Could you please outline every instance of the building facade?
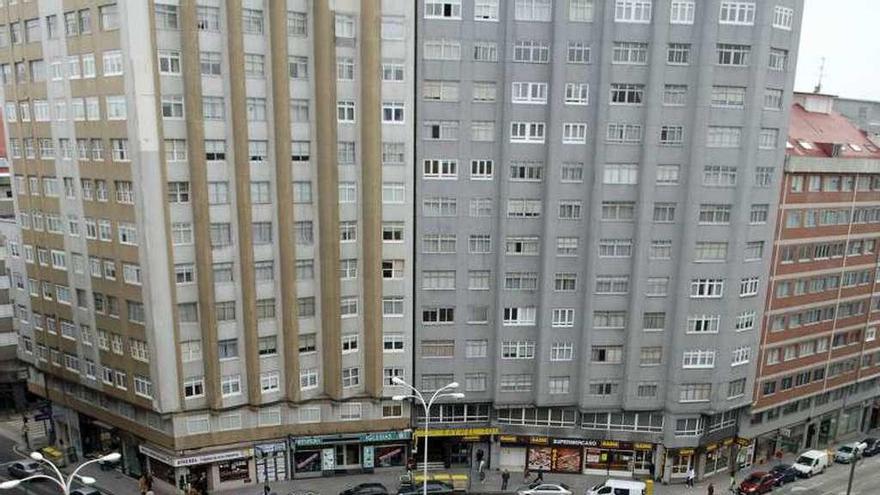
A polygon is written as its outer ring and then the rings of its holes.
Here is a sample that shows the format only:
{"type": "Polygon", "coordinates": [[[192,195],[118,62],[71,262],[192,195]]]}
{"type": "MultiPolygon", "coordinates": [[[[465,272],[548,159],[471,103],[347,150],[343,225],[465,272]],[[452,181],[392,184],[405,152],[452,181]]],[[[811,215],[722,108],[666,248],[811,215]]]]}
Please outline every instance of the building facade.
{"type": "Polygon", "coordinates": [[[271,480],[397,465],[405,462],[410,419],[407,405],[391,402],[387,375],[411,377],[412,261],[414,4],[407,0],[267,1],[261,0],[129,2],[4,1],[0,39],[0,75],[20,239],[8,242],[10,273],[24,282],[11,290],[22,359],[29,364],[29,390],[52,401],[58,436],[76,455],[121,450],[125,471],[137,475],[146,465],[159,481],[213,491],[271,480]]]}
{"type": "Polygon", "coordinates": [[[834,101],[834,109],[848,119],[860,129],[866,132],[875,144],[880,138],[880,102],[876,101],[844,98],[837,97],[834,101]]]}
{"type": "Polygon", "coordinates": [[[755,461],[765,461],[779,450],[795,452],[805,448],[825,447],[840,436],[880,424],[880,343],[877,339],[878,302],[877,273],[878,201],[880,197],[880,150],[866,135],[834,109],[834,97],[817,94],[796,94],[791,116],[776,230],[772,248],[771,278],[762,325],[761,349],[757,356],[757,375],[751,416],[742,417],[741,434],[755,440],[755,461]]]}
{"type": "Polygon", "coordinates": [[[683,477],[690,466],[700,475],[727,470],[735,451],[737,417],[751,402],[761,314],[768,283],[772,239],[802,8],[801,1],[753,2],[748,1],[550,0],[483,1],[427,0],[418,5],[417,216],[415,329],[418,384],[429,391],[454,380],[461,382],[465,403],[438,405],[430,420],[445,425],[429,455],[450,462],[467,462],[481,450],[493,467],[541,470],[683,477]]]}

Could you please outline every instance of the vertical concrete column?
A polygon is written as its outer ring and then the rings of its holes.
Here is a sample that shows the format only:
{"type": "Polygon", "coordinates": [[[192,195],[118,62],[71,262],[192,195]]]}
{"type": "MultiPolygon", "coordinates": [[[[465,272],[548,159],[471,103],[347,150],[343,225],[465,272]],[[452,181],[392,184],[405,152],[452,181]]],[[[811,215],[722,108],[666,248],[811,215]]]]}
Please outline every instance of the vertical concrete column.
{"type": "Polygon", "coordinates": [[[217,409],[223,405],[220,400],[216,317],[213,309],[215,303],[212,250],[210,240],[210,222],[206,157],[205,153],[200,58],[199,31],[195,27],[197,23],[196,0],[181,1],[181,23],[182,65],[185,93],[185,107],[187,134],[187,148],[192,202],[194,239],[198,296],[206,395],[209,407],[217,409]]]}
{"type": "Polygon", "coordinates": [[[269,1],[269,19],[274,136],[276,180],[276,204],[278,220],[278,238],[280,277],[282,341],[284,364],[285,392],[288,401],[297,402],[299,395],[298,324],[296,282],[296,247],[293,234],[294,215],[293,208],[291,146],[290,88],[288,66],[288,47],[286,2],[269,1]]]}
{"type": "Polygon", "coordinates": [[[252,207],[250,193],[250,168],[248,148],[248,132],[246,108],[245,104],[246,98],[241,0],[226,0],[227,32],[230,74],[230,96],[231,106],[235,187],[240,273],[241,304],[242,314],[240,319],[244,331],[246,372],[249,403],[253,405],[261,402],[261,391],[259,385],[259,364],[256,307],[253,237],[252,226],[252,207]]]}
{"type": "Polygon", "coordinates": [[[382,130],[381,119],[381,0],[361,0],[360,32],[361,78],[361,117],[360,132],[361,136],[362,230],[362,250],[363,256],[362,269],[363,294],[364,372],[366,393],[373,397],[380,398],[383,392],[382,307],[382,242],[381,235],[382,209],[381,192],[382,176],[381,153],[382,130]]]}
{"type": "Polygon", "coordinates": [[[318,1],[314,4],[314,51],[316,119],[319,240],[319,275],[321,291],[321,326],[324,385],[324,392],[332,399],[341,399],[341,338],[339,261],[340,257],[339,234],[338,180],[336,102],[336,61],[334,16],[330,9],[328,1],[318,1]]]}

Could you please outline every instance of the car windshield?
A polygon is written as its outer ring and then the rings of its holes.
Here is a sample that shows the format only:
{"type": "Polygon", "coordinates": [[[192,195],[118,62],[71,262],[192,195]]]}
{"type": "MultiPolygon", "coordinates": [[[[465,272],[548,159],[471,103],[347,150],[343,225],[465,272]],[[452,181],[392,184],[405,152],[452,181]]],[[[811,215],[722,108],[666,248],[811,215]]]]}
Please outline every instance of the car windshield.
{"type": "Polygon", "coordinates": [[[752,474],[744,481],[751,483],[758,483],[762,480],[762,475],[756,474],[752,474]]]}
{"type": "Polygon", "coordinates": [[[808,465],[808,466],[813,464],[813,458],[806,456],[802,456],[800,457],[799,457],[796,463],[804,465],[808,465]]]}
{"type": "Polygon", "coordinates": [[[839,452],[848,453],[852,452],[852,447],[848,446],[843,446],[838,449],[839,452]]]}
{"type": "Polygon", "coordinates": [[[784,471],[788,469],[790,466],[786,464],[778,464],[780,465],[776,465],[772,470],[778,472],[784,471]]]}

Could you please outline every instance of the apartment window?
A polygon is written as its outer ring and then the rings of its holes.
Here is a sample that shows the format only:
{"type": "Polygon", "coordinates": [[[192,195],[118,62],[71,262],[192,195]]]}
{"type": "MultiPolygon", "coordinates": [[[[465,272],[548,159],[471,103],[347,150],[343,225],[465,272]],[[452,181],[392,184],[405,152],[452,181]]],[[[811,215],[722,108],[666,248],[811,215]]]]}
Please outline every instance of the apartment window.
{"type": "Polygon", "coordinates": [[[162,95],[161,104],[162,117],[170,119],[182,119],[184,116],[184,101],[182,95],[162,95]]]}
{"type": "Polygon", "coordinates": [[[646,279],[646,283],[645,296],[651,297],[666,296],[668,291],[669,279],[668,277],[650,277],[646,279]]]}
{"type": "Polygon", "coordinates": [[[590,382],[588,388],[588,395],[597,396],[610,396],[615,395],[618,391],[619,387],[619,383],[609,382],[590,382]]]}
{"type": "Polygon", "coordinates": [[[615,22],[648,23],[651,21],[652,9],[652,0],[615,0],[615,22]]]}
{"type": "Polygon", "coordinates": [[[239,395],[241,394],[241,376],[237,374],[233,375],[225,375],[221,376],[221,395],[224,397],[229,397],[239,395]]]}
{"type": "Polygon", "coordinates": [[[737,168],[732,166],[724,166],[708,165],[704,167],[703,178],[703,185],[709,187],[734,187],[737,182],[737,168]]]}
{"type": "Polygon", "coordinates": [[[731,365],[732,367],[741,365],[749,363],[751,352],[751,347],[747,346],[741,346],[736,348],[732,352],[732,356],[731,365]]]}
{"type": "Polygon", "coordinates": [[[690,51],[691,45],[686,43],[669,43],[667,46],[667,64],[672,65],[688,65],[690,60],[690,51]]]}
{"type": "Polygon", "coordinates": [[[107,31],[118,29],[119,22],[118,21],[118,8],[117,4],[111,4],[98,7],[102,30],[107,31]]]}
{"type": "Polygon", "coordinates": [[[497,21],[499,13],[499,0],[475,0],[474,5],[474,21],[497,21]]]}
{"type": "Polygon", "coordinates": [[[648,47],[648,43],[632,42],[614,42],[612,56],[612,62],[616,64],[632,64],[643,65],[647,63],[648,47]]]}
{"type": "Polygon", "coordinates": [[[745,394],[746,382],[746,378],[742,378],[728,382],[728,389],[727,398],[730,399],[741,397],[745,394]]]}
{"type": "Polygon", "coordinates": [[[290,56],[288,60],[289,77],[296,79],[308,79],[308,58],[303,56],[290,56]]]}
{"type": "Polygon", "coordinates": [[[547,83],[529,82],[513,82],[512,89],[511,102],[516,103],[543,104],[547,103],[547,93],[548,87],[547,83]]]}
{"type": "Polygon", "coordinates": [[[683,353],[682,367],[686,369],[714,368],[715,362],[715,350],[690,350],[683,353]]]}
{"type": "Polygon", "coordinates": [[[159,50],[158,55],[159,70],[161,74],[168,75],[181,75],[181,55],[179,51],[163,50],[159,50]]]}
{"type": "Polygon", "coordinates": [[[730,223],[731,209],[733,208],[728,204],[701,204],[699,212],[699,223],[706,225],[726,225],[730,223]]]}
{"type": "Polygon", "coordinates": [[[442,39],[440,40],[426,40],[423,45],[423,58],[426,60],[460,60],[461,56],[461,46],[459,41],[442,39]]]}
{"type": "Polygon", "coordinates": [[[510,181],[539,182],[543,180],[543,173],[544,167],[542,162],[522,162],[516,161],[511,163],[509,170],[510,172],[510,181]]]}
{"type": "Polygon", "coordinates": [[[386,142],[382,144],[382,162],[383,166],[401,165],[405,164],[406,154],[405,143],[386,142]]]}
{"type": "Polygon", "coordinates": [[[663,105],[670,106],[684,106],[687,102],[687,85],[670,84],[664,85],[663,100],[663,105]]]}
{"type": "Polygon", "coordinates": [[[342,384],[343,388],[352,388],[358,386],[360,383],[360,368],[356,367],[351,367],[347,368],[342,368],[342,384]]]}
{"type": "Polygon", "coordinates": [[[350,81],[354,80],[355,74],[355,66],[354,59],[350,57],[338,57],[336,64],[337,80],[350,81]]]}
{"type": "Polygon", "coordinates": [[[197,5],[197,28],[201,31],[220,31],[220,9],[216,7],[197,5]]]}
{"type": "Polygon", "coordinates": [[[355,123],[355,101],[346,100],[337,102],[337,119],[339,123],[355,123]]]}
{"type": "Polygon", "coordinates": [[[729,66],[739,66],[743,67],[749,64],[750,51],[751,47],[747,45],[729,44],[720,43],[716,45],[717,61],[718,65],[729,66]]]}
{"type": "Polygon", "coordinates": [[[712,106],[731,108],[743,108],[745,104],[746,92],[746,88],[738,86],[713,86],[712,91],[711,102],[712,106]]]}
{"type": "Polygon", "coordinates": [[[586,143],[587,137],[587,123],[563,123],[563,133],[562,142],[565,144],[582,144],[586,143]]]}
{"type": "Polygon", "coordinates": [[[242,9],[242,31],[246,34],[263,34],[264,28],[263,11],[254,9],[242,9]]]}
{"type": "Polygon", "coordinates": [[[660,366],[662,359],[662,347],[640,347],[640,366],[660,366]]]}
{"type": "Polygon", "coordinates": [[[765,109],[778,110],[782,108],[783,96],[783,90],[779,89],[769,88],[765,88],[763,107],[765,109]]]}
{"type": "Polygon", "coordinates": [[[698,241],[696,246],[695,257],[695,261],[700,262],[722,262],[727,259],[728,247],[728,242],[716,242],[698,241]]]}
{"type": "Polygon", "coordinates": [[[757,277],[751,277],[740,280],[740,297],[744,297],[753,296],[757,295],[759,290],[759,283],[760,279],[757,277]]]}
{"type": "Polygon", "coordinates": [[[549,62],[549,55],[550,49],[549,44],[543,41],[528,40],[514,42],[513,59],[514,62],[529,63],[536,63],[545,64],[549,62]]]}
{"type": "Polygon", "coordinates": [[[473,57],[474,61],[489,62],[498,62],[498,50],[497,43],[482,41],[476,41],[473,45],[473,57]]]}
{"type": "Polygon", "coordinates": [[[423,125],[424,135],[424,139],[431,140],[453,141],[458,140],[459,128],[459,121],[425,121],[423,125]]]}
{"type": "Polygon", "coordinates": [[[482,160],[471,160],[470,179],[473,180],[491,180],[493,177],[494,162],[491,160],[482,159],[482,160]]]}
{"type": "Polygon", "coordinates": [[[423,163],[423,177],[426,179],[457,179],[457,170],[458,160],[425,159],[423,163]]]}
{"type": "Polygon", "coordinates": [[[582,206],[581,201],[567,200],[569,201],[560,201],[558,205],[558,218],[563,219],[575,220],[581,218],[581,208],[582,206]]]}
{"type": "Polygon", "coordinates": [[[775,28],[786,30],[791,30],[793,25],[794,9],[778,5],[774,7],[774,13],[772,25],[775,28]]]}
{"type": "Polygon", "coordinates": [[[569,0],[569,21],[574,22],[593,22],[593,0],[569,0]]]}
{"type": "Polygon", "coordinates": [[[632,254],[632,239],[600,239],[598,248],[600,257],[605,258],[629,258],[632,254]]]}
{"type": "Polygon", "coordinates": [[[779,129],[771,128],[761,128],[759,133],[758,140],[758,147],[761,149],[775,149],[777,146],[779,138],[779,129]]]}
{"type": "Polygon", "coordinates": [[[750,217],[749,222],[754,225],[759,224],[766,224],[768,220],[769,212],[769,205],[765,204],[752,204],[750,210],[750,217]]]}
{"type": "MultiPolygon", "coordinates": [[[[179,29],[179,24],[178,7],[175,5],[157,3],[154,5],[155,15],[155,21],[157,29],[166,29],[175,30],[179,29]]],[[[69,30],[67,35],[70,35],[69,30]]],[[[68,13],[64,15],[67,17],[68,13]]]]}
{"type": "Polygon", "coordinates": [[[670,23],[675,24],[693,24],[694,20],[695,4],[694,0],[673,0],[670,4],[670,23]]]}
{"type": "Polygon", "coordinates": [[[209,229],[211,242],[211,246],[215,248],[223,247],[231,245],[232,241],[231,225],[228,223],[211,223],[209,229]]]}
{"type": "Polygon", "coordinates": [[[759,260],[763,257],[763,253],[764,245],[763,241],[751,241],[746,243],[746,246],[744,256],[744,261],[752,261],[759,260]]]}
{"type": "Polygon", "coordinates": [[[755,18],[755,3],[743,1],[722,1],[720,8],[719,23],[724,24],[749,25],[753,25],[755,18]]]}
{"type": "Polygon", "coordinates": [[[584,42],[569,42],[567,53],[567,62],[573,64],[589,64],[591,60],[591,49],[588,43],[584,42]]]}
{"type": "Polygon", "coordinates": [[[720,298],[723,294],[723,279],[695,279],[691,281],[691,285],[690,298],[720,298]]]}
{"type": "Polygon", "coordinates": [[[606,141],[610,143],[631,144],[637,144],[641,142],[642,138],[642,126],[638,124],[610,123],[607,125],[606,136],[606,141]]]}
{"type": "Polygon", "coordinates": [[[659,142],[661,145],[672,146],[680,146],[683,142],[683,126],[675,125],[665,125],[660,127],[660,135],[659,142]]]}
{"type": "Polygon", "coordinates": [[[655,203],[653,211],[653,221],[656,223],[673,223],[675,220],[675,210],[676,205],[673,203],[655,203]]]}
{"type": "Polygon", "coordinates": [[[627,321],[627,316],[625,312],[621,311],[595,311],[593,314],[593,319],[592,323],[594,328],[601,329],[609,329],[622,330],[626,327],[627,321]]]}
{"type": "Polygon", "coordinates": [[[503,326],[534,326],[536,319],[536,307],[505,307],[503,311],[503,326]]]}
{"type": "Polygon", "coordinates": [[[461,0],[425,0],[424,10],[426,19],[461,19],[461,0]]]}
{"type": "Polygon", "coordinates": [[[510,218],[537,218],[541,216],[541,210],[542,204],[541,200],[533,199],[514,198],[508,200],[507,209],[507,216],[510,218]]]}
{"type": "Polygon", "coordinates": [[[552,7],[551,0],[515,0],[515,4],[514,19],[520,21],[540,21],[549,22],[551,19],[551,13],[552,7]]]}
{"type": "Polygon", "coordinates": [[[585,83],[566,83],[564,101],[566,105],[588,105],[589,101],[589,84],[585,83]]]}
{"type": "Polygon", "coordinates": [[[621,276],[599,275],[596,278],[595,293],[598,294],[610,295],[619,294],[627,294],[629,290],[629,276],[621,276]]]}
{"type": "Polygon", "coordinates": [[[459,101],[459,81],[423,81],[422,93],[424,100],[455,102],[459,101]]]}
{"type": "Polygon", "coordinates": [[[168,203],[189,203],[190,199],[190,186],[189,182],[169,182],[167,186],[168,190],[168,203]]]}

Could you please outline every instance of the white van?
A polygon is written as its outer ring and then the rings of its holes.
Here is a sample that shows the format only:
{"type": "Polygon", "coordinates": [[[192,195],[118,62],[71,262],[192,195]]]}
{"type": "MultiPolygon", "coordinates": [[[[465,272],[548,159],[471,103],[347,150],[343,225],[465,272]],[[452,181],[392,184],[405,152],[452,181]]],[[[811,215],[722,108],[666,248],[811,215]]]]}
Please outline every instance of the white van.
{"type": "Polygon", "coordinates": [[[590,488],[586,491],[586,495],[645,495],[646,491],[646,484],[640,481],[626,480],[609,479],[604,482],[590,488]]]}
{"type": "Polygon", "coordinates": [[[829,464],[829,459],[827,451],[817,450],[810,450],[801,454],[792,466],[802,477],[812,477],[813,475],[823,473],[829,464]]]}

